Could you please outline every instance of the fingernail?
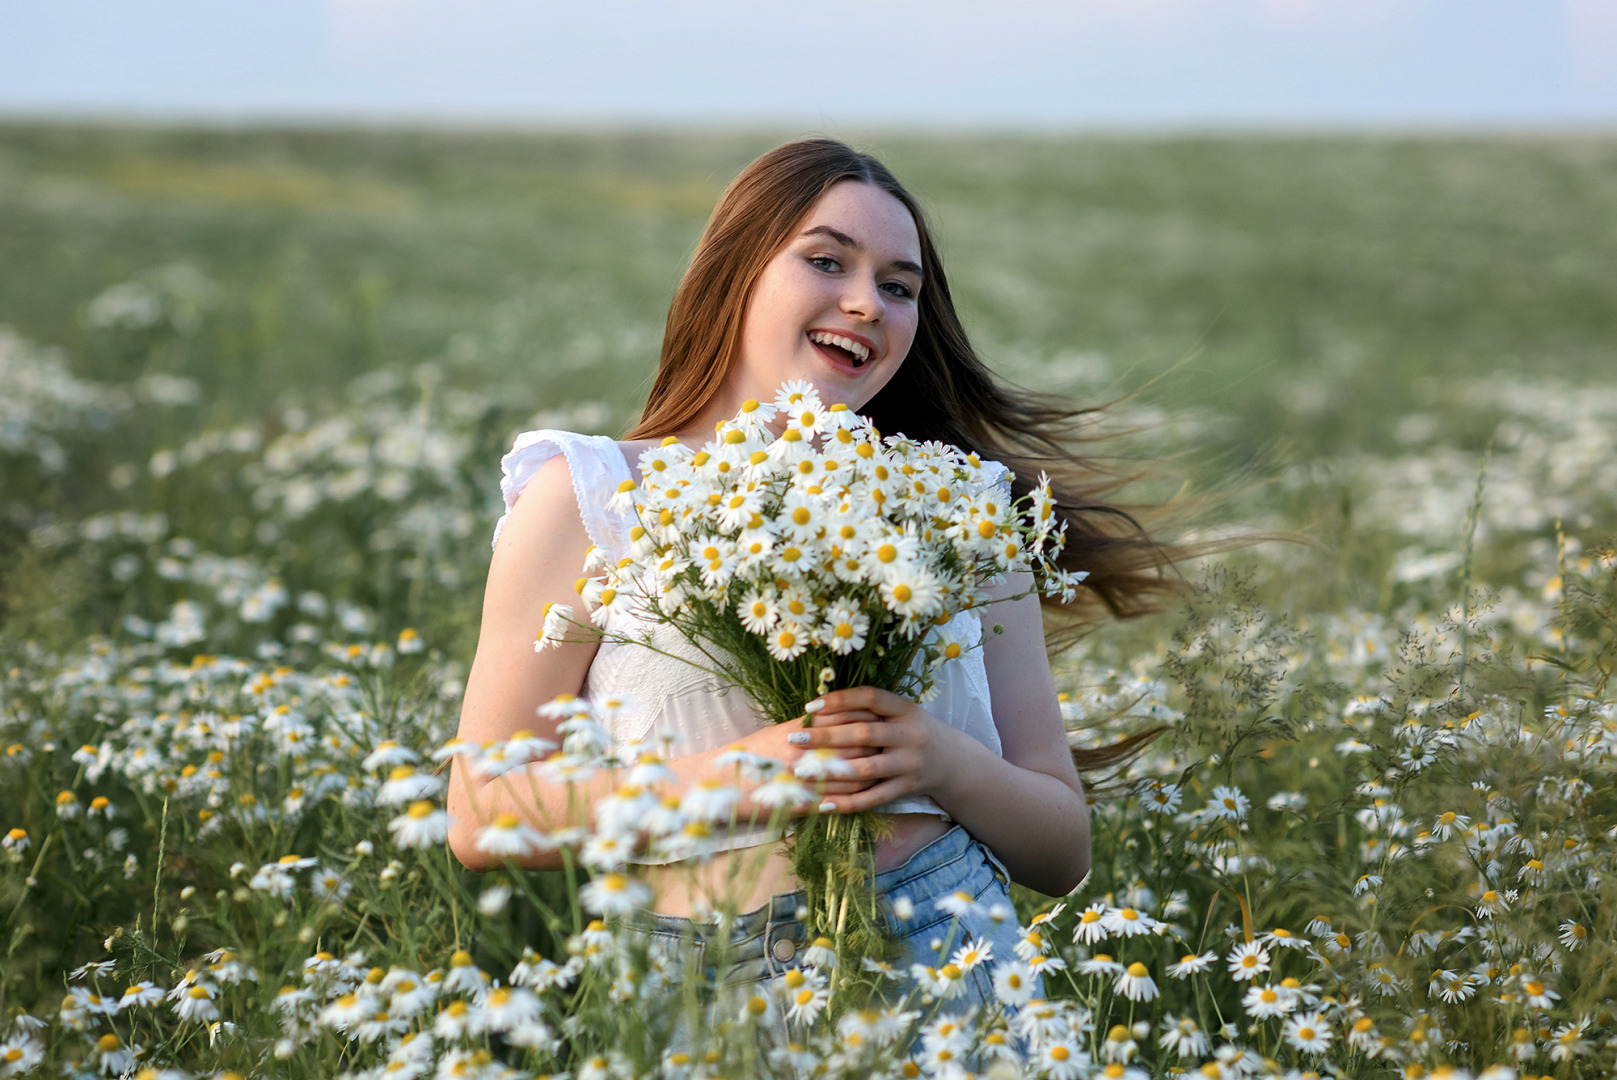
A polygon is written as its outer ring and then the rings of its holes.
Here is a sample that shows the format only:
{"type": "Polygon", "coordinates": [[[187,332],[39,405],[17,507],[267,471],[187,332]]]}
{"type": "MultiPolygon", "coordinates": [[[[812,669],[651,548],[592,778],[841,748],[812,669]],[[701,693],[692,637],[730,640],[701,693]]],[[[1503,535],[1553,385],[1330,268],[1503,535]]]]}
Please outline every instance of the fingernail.
{"type": "Polygon", "coordinates": [[[835,803],[830,800],[826,800],[819,805],[820,812],[825,813],[835,812],[837,808],[835,803]]]}
{"type": "Polygon", "coordinates": [[[825,701],[822,699],[815,699],[807,704],[804,708],[805,713],[812,715],[822,710],[825,706],[825,701]]]}
{"type": "Polygon", "coordinates": [[[803,731],[792,732],[787,735],[787,740],[790,744],[797,745],[804,745],[810,742],[811,735],[809,732],[803,731]]]}

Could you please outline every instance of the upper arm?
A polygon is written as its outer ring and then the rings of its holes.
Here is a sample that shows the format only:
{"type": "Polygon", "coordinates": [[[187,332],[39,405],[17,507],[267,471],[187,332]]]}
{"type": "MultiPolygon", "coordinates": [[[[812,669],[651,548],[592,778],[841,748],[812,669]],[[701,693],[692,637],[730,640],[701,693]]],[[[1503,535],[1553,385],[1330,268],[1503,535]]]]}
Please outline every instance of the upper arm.
{"type": "Polygon", "coordinates": [[[542,628],[545,606],[552,601],[572,605],[577,618],[586,621],[583,604],[575,589],[591,540],[581,520],[566,459],[559,454],[538,469],[514,505],[492,553],[477,649],[467,680],[458,735],[471,742],[505,739],[523,728],[548,736],[534,710],[559,694],[580,692],[597,647],[595,640],[567,643],[536,654],[533,643],[542,628]]]}
{"type": "MultiPolygon", "coordinates": [[[[992,712],[1005,760],[1020,767],[1054,776],[1078,790],[1079,777],[1071,755],[1048,658],[1039,599],[1034,593],[1018,600],[995,603],[983,609],[984,634],[983,659],[988,677],[992,712]],[[991,630],[996,623],[1004,626],[1004,633],[996,635],[991,630]]],[[[1028,572],[1011,573],[1004,582],[988,590],[995,600],[1032,588],[1032,578],[1028,572]]]]}

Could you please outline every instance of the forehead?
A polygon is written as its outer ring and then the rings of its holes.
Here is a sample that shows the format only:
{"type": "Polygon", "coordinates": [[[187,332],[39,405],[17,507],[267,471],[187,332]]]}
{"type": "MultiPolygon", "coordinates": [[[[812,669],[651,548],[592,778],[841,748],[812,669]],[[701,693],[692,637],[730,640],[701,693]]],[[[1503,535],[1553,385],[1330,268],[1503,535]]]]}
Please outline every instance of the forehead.
{"type": "Polygon", "coordinates": [[[801,223],[797,233],[819,226],[829,226],[847,235],[878,258],[904,259],[920,262],[919,236],[915,221],[908,208],[898,198],[874,185],[856,180],[845,180],[837,183],[825,192],[801,223]]]}

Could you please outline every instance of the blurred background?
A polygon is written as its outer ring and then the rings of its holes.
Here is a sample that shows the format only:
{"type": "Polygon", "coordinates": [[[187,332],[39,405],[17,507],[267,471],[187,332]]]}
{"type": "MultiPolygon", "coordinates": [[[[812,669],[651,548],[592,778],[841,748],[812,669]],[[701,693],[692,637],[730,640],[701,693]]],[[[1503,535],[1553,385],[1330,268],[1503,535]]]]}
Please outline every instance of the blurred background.
{"type": "MultiPolygon", "coordinates": [[[[1454,572],[1484,452],[1503,491],[1480,522],[1510,539],[1490,556],[1515,581],[1562,523],[1593,532],[1612,523],[1617,317],[1617,2],[1604,0],[1112,0],[755,4],[702,0],[613,0],[589,5],[472,0],[294,0],[253,6],[184,0],[0,2],[0,331],[7,550],[38,549],[65,522],[121,513],[162,514],[152,545],[183,537],[404,619],[431,606],[465,643],[497,502],[497,459],[516,431],[538,425],[617,433],[630,426],[650,380],[670,295],[720,190],[748,159],[790,137],[830,134],[883,157],[933,213],[959,302],[981,353],[1009,379],[1096,402],[1127,398],[1111,415],[1144,433],[1108,446],[1127,458],[1170,459],[1199,489],[1225,492],[1197,528],[1262,523],[1307,531],[1337,562],[1286,587],[1295,602],[1386,610],[1454,572]],[[384,442],[403,416],[411,420],[433,454],[384,442]],[[437,517],[410,501],[430,489],[437,517]]],[[[61,560],[10,575],[11,616],[62,607],[61,560]],[[22,600],[21,580],[56,583],[22,600]]],[[[97,600],[108,626],[129,602],[97,600]]]]}

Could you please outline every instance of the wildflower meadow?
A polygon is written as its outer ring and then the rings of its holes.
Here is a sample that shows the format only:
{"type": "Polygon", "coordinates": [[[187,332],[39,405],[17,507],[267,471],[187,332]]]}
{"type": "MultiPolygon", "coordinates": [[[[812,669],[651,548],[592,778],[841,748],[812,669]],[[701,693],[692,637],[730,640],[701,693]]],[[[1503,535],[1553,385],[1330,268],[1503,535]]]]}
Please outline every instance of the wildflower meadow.
{"type": "MultiPolygon", "coordinates": [[[[1183,566],[1184,596],[1143,620],[1102,623],[1052,658],[1075,745],[1162,728],[1142,756],[1115,775],[1091,776],[1094,868],[1069,897],[1014,890],[1018,946],[1006,956],[951,931],[970,895],[927,909],[895,896],[892,915],[936,927],[937,963],[899,974],[816,939],[781,977],[712,988],[679,950],[659,952],[618,930],[650,893],[624,855],[636,832],[689,841],[729,813],[721,785],[671,798],[663,762],[678,746],[614,744],[624,701],[561,699],[542,706],[559,737],[474,746],[453,739],[500,497],[498,459],[523,429],[623,432],[649,379],[663,306],[718,188],[769,139],[104,129],[0,125],[0,1041],[0,1077],[718,1078],[723,1077],[1585,1077],[1617,1069],[1617,550],[1617,376],[1609,285],[1617,243],[1588,225],[1617,191],[1617,147],[1608,140],[913,140],[876,148],[934,206],[967,323],[986,359],[1013,379],[1113,407],[1091,419],[1100,463],[1125,475],[1150,462],[1139,498],[1206,492],[1174,526],[1187,535],[1288,534],[1183,566]],[[498,858],[559,845],[566,870],[468,872],[448,853],[447,762],[503,780],[616,778],[587,827],[485,821],[478,845],[498,858]],[[992,988],[990,1008],[960,1007],[970,981],[992,988]]],[[[719,895],[710,912],[720,958],[732,909],[719,895]]]]}

